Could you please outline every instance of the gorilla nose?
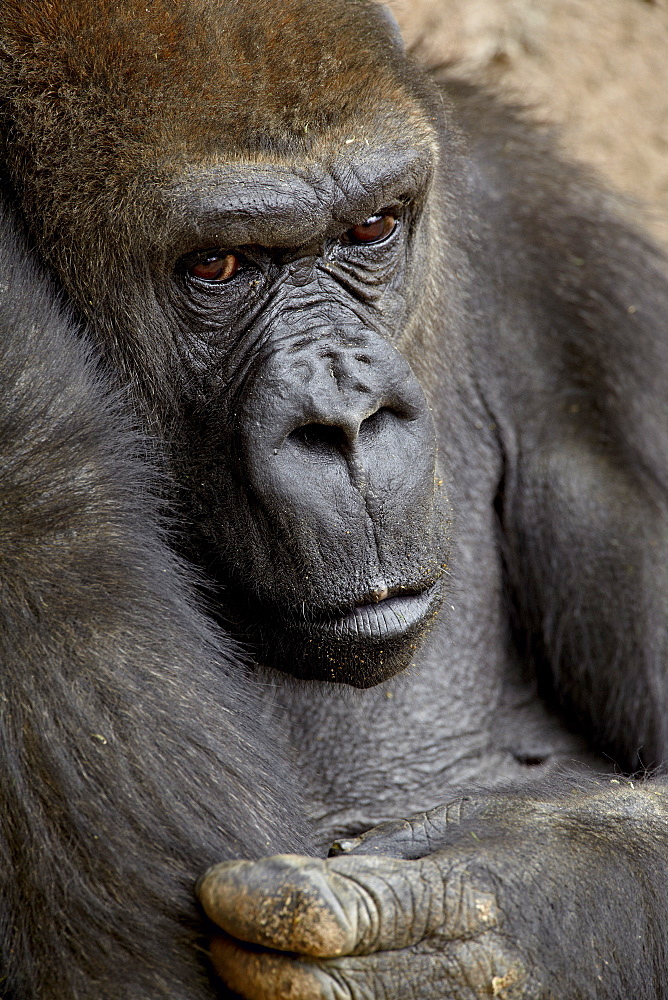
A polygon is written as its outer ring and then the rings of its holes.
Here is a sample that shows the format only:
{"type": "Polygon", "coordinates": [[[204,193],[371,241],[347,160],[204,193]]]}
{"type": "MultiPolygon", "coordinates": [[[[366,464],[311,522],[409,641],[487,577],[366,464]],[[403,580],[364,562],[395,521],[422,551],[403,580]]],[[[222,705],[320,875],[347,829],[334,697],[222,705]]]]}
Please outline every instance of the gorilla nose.
{"type": "Polygon", "coordinates": [[[411,504],[423,508],[433,490],[434,430],[422,387],[405,359],[377,334],[365,331],[350,333],[334,331],[297,337],[272,352],[255,370],[246,395],[239,433],[245,471],[257,499],[273,512],[283,508],[290,511],[302,530],[310,526],[321,535],[336,522],[345,535],[367,510],[393,504],[398,518],[411,504]]]}
{"type": "Polygon", "coordinates": [[[302,412],[297,417],[298,424],[284,437],[284,446],[315,460],[340,455],[347,463],[353,480],[363,492],[367,482],[368,467],[384,459],[397,458],[402,433],[401,422],[419,420],[421,409],[405,385],[397,385],[396,372],[388,369],[387,364],[376,364],[372,370],[359,370],[367,361],[346,358],[341,352],[331,352],[320,372],[313,372],[309,389],[300,399],[298,407],[302,412]]]}

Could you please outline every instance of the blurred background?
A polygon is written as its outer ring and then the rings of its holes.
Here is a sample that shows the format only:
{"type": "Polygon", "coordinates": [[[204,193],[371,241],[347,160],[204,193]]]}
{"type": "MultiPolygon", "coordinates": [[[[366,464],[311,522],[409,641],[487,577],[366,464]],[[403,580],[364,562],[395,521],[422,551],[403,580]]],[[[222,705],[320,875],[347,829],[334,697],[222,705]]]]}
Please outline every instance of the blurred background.
{"type": "Polygon", "coordinates": [[[536,119],[558,124],[563,147],[570,157],[589,163],[609,183],[632,198],[631,211],[668,247],[668,0],[388,0],[409,45],[417,45],[420,57],[431,62],[449,61],[462,78],[491,85],[499,92],[528,106],[536,119]]]}

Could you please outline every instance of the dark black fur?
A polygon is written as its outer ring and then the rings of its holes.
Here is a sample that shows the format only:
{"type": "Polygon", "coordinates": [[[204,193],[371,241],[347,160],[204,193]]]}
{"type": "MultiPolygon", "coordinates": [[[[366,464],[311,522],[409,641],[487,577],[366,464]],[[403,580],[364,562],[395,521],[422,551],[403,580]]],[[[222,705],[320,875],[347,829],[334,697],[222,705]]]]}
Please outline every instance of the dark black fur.
{"type": "Polygon", "coordinates": [[[666,600],[668,596],[668,424],[666,420],[668,357],[668,289],[665,257],[624,216],[633,210],[599,189],[586,171],[559,160],[552,133],[529,127],[522,116],[464,85],[450,82],[446,90],[456,102],[458,120],[467,137],[466,155],[477,165],[471,196],[474,239],[466,250],[475,274],[471,303],[476,317],[473,338],[481,393],[491,413],[504,472],[494,501],[502,533],[503,554],[510,587],[510,613],[521,654],[532,660],[544,695],[559,704],[576,730],[586,732],[593,745],[629,772],[658,767],[668,756],[666,600]]]}
{"type": "Polygon", "coordinates": [[[193,884],[202,870],[220,857],[255,856],[304,845],[287,770],[264,728],[250,678],[231,644],[214,631],[194,606],[192,580],[166,545],[156,497],[156,479],[113,394],[53,293],[3,216],[0,251],[0,439],[2,443],[2,501],[0,507],[0,895],[1,995],[8,998],[198,998],[210,995],[195,939],[198,925],[193,884]]]}

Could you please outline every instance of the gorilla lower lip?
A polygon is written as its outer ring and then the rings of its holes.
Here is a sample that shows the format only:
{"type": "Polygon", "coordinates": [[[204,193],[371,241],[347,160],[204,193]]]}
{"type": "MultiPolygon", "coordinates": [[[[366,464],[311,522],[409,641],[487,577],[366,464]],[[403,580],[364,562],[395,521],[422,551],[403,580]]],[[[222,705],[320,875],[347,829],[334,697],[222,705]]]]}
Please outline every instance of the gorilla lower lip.
{"type": "Polygon", "coordinates": [[[438,595],[438,588],[434,586],[419,594],[389,598],[376,604],[367,604],[357,607],[342,617],[318,623],[317,627],[319,634],[333,638],[368,639],[387,639],[402,635],[411,628],[421,623],[433,607],[438,595]]]}

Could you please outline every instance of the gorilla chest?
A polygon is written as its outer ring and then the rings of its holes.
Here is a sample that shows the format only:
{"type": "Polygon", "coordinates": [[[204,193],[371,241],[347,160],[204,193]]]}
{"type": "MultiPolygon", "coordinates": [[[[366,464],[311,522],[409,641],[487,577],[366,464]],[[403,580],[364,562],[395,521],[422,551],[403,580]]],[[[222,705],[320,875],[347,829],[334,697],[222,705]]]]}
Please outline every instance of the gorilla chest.
{"type": "Polygon", "coordinates": [[[568,731],[537,698],[532,684],[519,682],[511,665],[493,654],[489,646],[485,658],[469,648],[466,653],[453,647],[453,637],[441,628],[431,637],[423,661],[400,677],[365,692],[352,691],[333,686],[323,689],[315,701],[311,688],[279,694],[280,712],[289,719],[308,810],[316,826],[318,841],[324,850],[334,838],[364,831],[378,823],[431,808],[472,785],[490,787],[505,782],[532,782],[553,768],[581,760],[600,770],[602,761],[592,758],[584,740],[568,731]]]}

